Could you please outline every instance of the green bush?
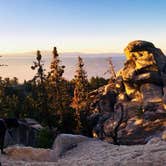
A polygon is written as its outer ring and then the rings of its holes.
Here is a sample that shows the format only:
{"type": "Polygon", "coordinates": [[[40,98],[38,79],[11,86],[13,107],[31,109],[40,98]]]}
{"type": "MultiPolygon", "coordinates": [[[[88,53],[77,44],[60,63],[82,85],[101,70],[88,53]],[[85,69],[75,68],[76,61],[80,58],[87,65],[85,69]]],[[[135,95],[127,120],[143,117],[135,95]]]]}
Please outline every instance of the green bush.
{"type": "Polygon", "coordinates": [[[37,147],[42,148],[51,148],[53,144],[54,138],[53,134],[48,128],[44,128],[41,130],[40,131],[37,136],[37,147]]]}

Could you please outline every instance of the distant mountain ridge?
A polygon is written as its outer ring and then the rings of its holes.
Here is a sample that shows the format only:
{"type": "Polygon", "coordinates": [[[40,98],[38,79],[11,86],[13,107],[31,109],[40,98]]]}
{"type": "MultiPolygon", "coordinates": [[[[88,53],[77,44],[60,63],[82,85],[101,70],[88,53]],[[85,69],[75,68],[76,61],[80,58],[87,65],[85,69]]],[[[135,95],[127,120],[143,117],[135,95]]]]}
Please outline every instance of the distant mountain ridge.
{"type": "MultiPolygon", "coordinates": [[[[74,52],[60,52],[60,54],[59,52],[60,56],[65,56],[65,57],[69,56],[68,57],[72,56],[76,57],[74,56],[112,56],[110,57],[115,56],[120,56],[124,54],[122,53],[106,53],[102,52],[98,53],[90,53],[74,52]]],[[[32,56],[36,55],[36,51],[30,51],[30,52],[14,53],[12,53],[0,54],[0,56],[32,56]]],[[[52,54],[51,51],[47,51],[43,50],[42,52],[41,50],[42,55],[50,55],[52,54]]]]}

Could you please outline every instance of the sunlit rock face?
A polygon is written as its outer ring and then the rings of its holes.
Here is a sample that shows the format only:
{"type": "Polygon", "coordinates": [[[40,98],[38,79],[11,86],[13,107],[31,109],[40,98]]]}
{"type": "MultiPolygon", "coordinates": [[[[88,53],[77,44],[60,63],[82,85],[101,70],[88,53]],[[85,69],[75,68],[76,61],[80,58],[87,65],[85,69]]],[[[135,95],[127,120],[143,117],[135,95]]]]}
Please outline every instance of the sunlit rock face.
{"type": "Polygon", "coordinates": [[[114,133],[115,129],[121,118],[121,110],[114,108],[120,102],[123,106],[123,119],[120,125],[119,125],[117,134],[118,136],[118,140],[120,144],[126,144],[130,145],[135,144],[143,144],[147,143],[150,139],[155,138],[165,140],[166,123],[166,58],[160,49],[156,48],[152,43],[145,41],[137,40],[128,44],[124,51],[126,57],[126,61],[123,68],[116,74],[116,78],[112,79],[109,84],[103,87],[103,91],[92,97],[95,98],[100,95],[100,96],[97,100],[93,100],[98,109],[98,113],[90,115],[91,124],[93,124],[93,134],[98,137],[112,142],[111,138],[114,133]],[[115,93],[114,97],[110,95],[110,91],[115,93]]]}
{"type": "Polygon", "coordinates": [[[127,95],[131,98],[132,101],[141,101],[141,100],[146,103],[147,102],[162,102],[163,92],[163,79],[165,71],[166,62],[166,58],[165,56],[160,49],[156,48],[152,43],[145,41],[137,40],[128,44],[128,45],[124,50],[127,60],[122,71],[121,70],[121,75],[124,81],[124,83],[127,95]]]}

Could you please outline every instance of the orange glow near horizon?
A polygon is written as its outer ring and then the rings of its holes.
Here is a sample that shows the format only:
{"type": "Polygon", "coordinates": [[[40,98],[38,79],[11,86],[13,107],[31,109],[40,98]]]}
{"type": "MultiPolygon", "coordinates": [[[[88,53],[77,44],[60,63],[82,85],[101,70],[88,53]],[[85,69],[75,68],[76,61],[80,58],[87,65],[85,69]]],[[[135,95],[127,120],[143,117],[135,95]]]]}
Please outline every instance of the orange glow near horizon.
{"type": "Polygon", "coordinates": [[[55,46],[57,47],[59,52],[71,52],[90,53],[106,53],[115,52],[119,53],[124,51],[123,50],[124,45],[122,46],[115,46],[115,44],[112,44],[112,42],[104,40],[101,42],[103,40],[95,41],[88,41],[88,39],[86,40],[81,41],[81,39],[77,40],[65,40],[65,39],[61,42],[62,41],[53,42],[45,41],[47,42],[31,41],[26,41],[22,40],[15,42],[17,41],[11,41],[12,44],[10,46],[9,43],[7,41],[5,42],[0,41],[0,54],[13,54],[18,53],[33,52],[37,50],[44,50],[49,51],[53,49],[51,48],[55,46]]]}
{"type": "MultiPolygon", "coordinates": [[[[128,39],[123,39],[117,38],[117,39],[109,37],[104,37],[96,38],[98,37],[90,38],[86,37],[86,38],[81,37],[81,38],[76,37],[62,38],[57,38],[55,41],[54,36],[50,39],[42,37],[34,40],[30,39],[32,38],[22,37],[17,39],[9,36],[8,35],[5,39],[0,41],[0,54],[21,54],[29,52],[34,52],[37,50],[41,50],[51,51],[54,46],[58,47],[58,52],[64,53],[65,52],[69,52],[90,53],[123,53],[124,48],[126,47],[128,43],[134,40],[139,39],[137,38],[133,38],[129,37],[128,39]]],[[[148,40],[146,41],[151,41],[155,46],[159,48],[164,52],[166,52],[166,49],[164,41],[152,40],[148,40]]]]}

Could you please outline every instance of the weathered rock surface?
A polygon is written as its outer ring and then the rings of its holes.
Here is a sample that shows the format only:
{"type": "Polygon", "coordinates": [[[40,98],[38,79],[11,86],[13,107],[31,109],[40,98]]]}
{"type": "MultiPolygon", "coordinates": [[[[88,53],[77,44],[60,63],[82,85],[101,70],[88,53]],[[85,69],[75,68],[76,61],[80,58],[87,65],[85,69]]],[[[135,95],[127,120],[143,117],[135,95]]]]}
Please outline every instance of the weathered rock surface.
{"type": "Polygon", "coordinates": [[[58,135],[54,142],[53,147],[53,151],[51,151],[50,155],[52,159],[52,160],[56,160],[61,156],[68,150],[73,148],[77,146],[78,143],[85,141],[89,139],[90,139],[90,138],[80,135],[65,134],[61,134],[59,135],[58,135]]]}
{"type": "Polygon", "coordinates": [[[95,114],[91,115],[93,123],[93,133],[102,139],[112,142],[112,137],[118,135],[118,139],[120,144],[126,144],[130,145],[137,144],[143,144],[147,143],[149,139],[156,138],[156,137],[162,139],[162,134],[166,129],[166,57],[161,50],[157,48],[152,43],[145,41],[137,40],[128,44],[128,45],[124,50],[127,59],[124,65],[124,68],[119,71],[116,78],[111,82],[103,88],[102,93],[101,91],[95,96],[99,96],[98,100],[94,100],[97,107],[95,107],[95,114]],[[122,103],[124,109],[120,111],[121,110],[115,108],[118,103],[122,103]],[[109,95],[111,91],[115,93],[114,97],[109,95]],[[123,112],[123,119],[121,122],[120,120],[123,112]]]}
{"type": "Polygon", "coordinates": [[[144,100],[144,93],[149,93],[152,88],[157,93],[156,95],[152,94],[151,98],[154,102],[157,94],[157,103],[160,98],[160,101],[162,101],[163,92],[162,91],[163,87],[163,83],[162,80],[164,79],[162,73],[165,73],[166,59],[165,55],[163,54],[161,50],[155,47],[152,43],[144,41],[137,40],[128,44],[128,45],[124,50],[127,60],[125,64],[125,66],[121,73],[122,78],[125,82],[126,93],[130,96],[132,100],[140,100],[140,96],[137,98],[136,92],[142,95],[142,100],[144,100]],[[146,91],[141,91],[141,89],[146,89],[148,90],[146,91]],[[154,88],[153,84],[155,84],[157,88],[154,88]],[[147,83],[149,88],[147,89],[147,83]]]}
{"type": "Polygon", "coordinates": [[[58,161],[54,162],[50,160],[49,155],[50,150],[46,149],[39,149],[29,148],[28,150],[24,147],[20,148],[10,147],[7,149],[8,153],[7,155],[1,155],[1,161],[3,166],[23,166],[25,165],[34,166],[38,165],[43,166],[66,166],[70,165],[75,166],[86,166],[90,165],[94,166],[98,166],[102,165],[107,166],[124,166],[128,165],[129,166],[138,165],[149,166],[153,165],[158,166],[162,166],[166,165],[166,143],[161,141],[154,143],[144,145],[130,146],[118,146],[106,143],[106,142],[95,140],[90,140],[79,143],[78,146],[66,152],[58,161]]]}
{"type": "Polygon", "coordinates": [[[37,139],[37,135],[42,128],[43,128],[38,122],[33,119],[26,118],[22,120],[19,120],[19,124],[20,124],[18,128],[13,130],[12,131],[13,137],[11,137],[8,133],[7,131],[6,133],[5,140],[5,144],[6,146],[10,145],[19,144],[27,146],[31,146],[35,147],[36,145],[37,139]]]}
{"type": "MultiPolygon", "coordinates": [[[[121,122],[117,131],[118,139],[119,144],[133,145],[138,144],[146,144],[149,140],[150,139],[157,136],[158,137],[162,140],[166,140],[164,136],[162,136],[162,133],[166,131],[166,111],[162,109],[159,109],[157,105],[154,105],[150,103],[144,108],[140,108],[139,110],[139,103],[127,103],[124,109],[123,118],[122,122],[121,122]]],[[[93,127],[93,132],[100,138],[106,140],[110,142],[113,142],[112,137],[113,132],[114,134],[114,129],[115,129],[120,120],[121,115],[121,111],[116,109],[114,113],[107,113],[101,114],[100,112],[100,115],[96,114],[97,117],[98,115],[98,119],[94,128],[93,127]]]]}

